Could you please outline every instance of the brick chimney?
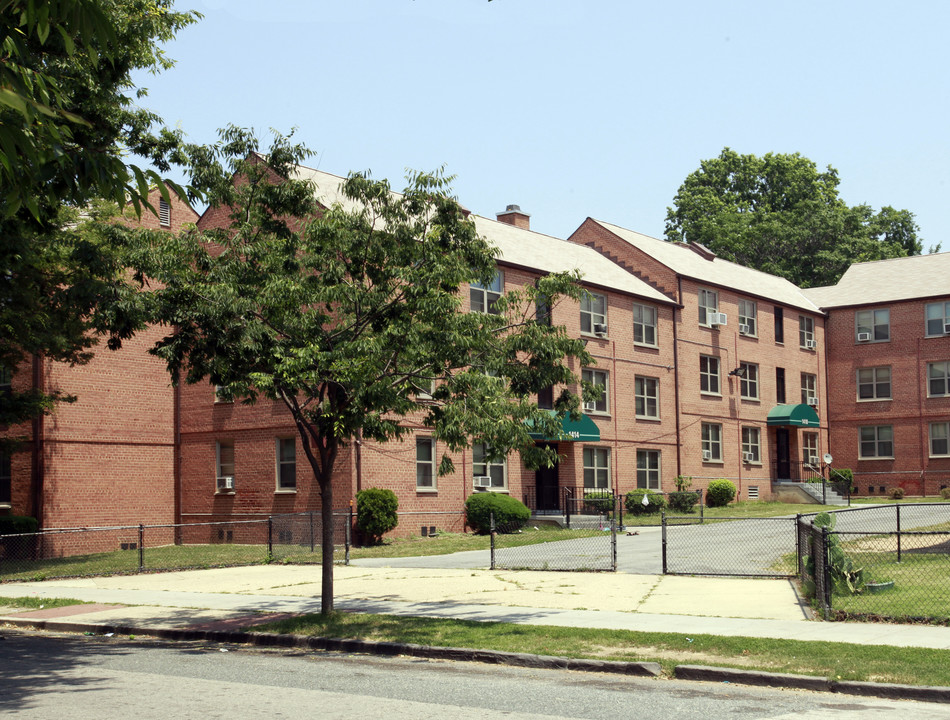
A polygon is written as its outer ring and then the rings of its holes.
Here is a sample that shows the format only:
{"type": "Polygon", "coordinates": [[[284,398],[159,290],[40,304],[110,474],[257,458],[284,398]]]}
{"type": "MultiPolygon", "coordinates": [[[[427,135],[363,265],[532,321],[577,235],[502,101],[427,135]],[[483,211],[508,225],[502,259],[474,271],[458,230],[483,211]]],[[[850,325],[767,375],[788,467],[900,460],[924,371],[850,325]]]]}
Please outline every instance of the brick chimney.
{"type": "Polygon", "coordinates": [[[509,204],[504,212],[500,212],[496,214],[497,220],[504,223],[526,230],[530,230],[530,215],[521,211],[520,206],[515,204],[509,204]]]}

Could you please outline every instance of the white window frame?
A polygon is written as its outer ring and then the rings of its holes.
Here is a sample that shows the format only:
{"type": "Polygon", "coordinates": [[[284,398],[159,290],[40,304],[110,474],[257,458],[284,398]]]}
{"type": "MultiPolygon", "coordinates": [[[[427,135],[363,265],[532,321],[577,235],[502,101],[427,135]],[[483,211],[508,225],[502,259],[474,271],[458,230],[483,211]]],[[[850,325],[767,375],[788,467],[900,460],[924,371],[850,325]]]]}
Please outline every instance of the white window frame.
{"type": "Polygon", "coordinates": [[[494,305],[501,296],[504,288],[504,279],[502,270],[497,270],[491,283],[487,286],[477,281],[470,283],[470,307],[472,312],[480,312],[490,314],[499,314],[494,305]]]}
{"type": "Polygon", "coordinates": [[[658,347],[658,313],[657,308],[653,306],[634,303],[633,310],[634,344],[649,347],[658,347]]]}
{"type": "Polygon", "coordinates": [[[950,456],[950,422],[938,422],[929,424],[929,457],[946,457],[950,456]],[[939,443],[943,447],[938,446],[939,443]]]}
{"type": "Polygon", "coordinates": [[[594,408],[588,407],[585,401],[584,411],[593,414],[609,414],[610,410],[610,405],[609,401],[610,389],[609,372],[605,370],[591,369],[586,368],[582,370],[582,380],[587,382],[595,386],[603,388],[603,392],[600,400],[594,401],[594,408]]]}
{"type": "Polygon", "coordinates": [[[748,464],[761,464],[761,432],[760,428],[752,426],[742,426],[742,445],[743,461],[747,455],[753,456],[748,464]]]}
{"type": "Polygon", "coordinates": [[[717,356],[700,355],[700,393],[704,394],[721,396],[721,361],[717,356]]]}
{"type": "Polygon", "coordinates": [[[871,336],[869,340],[859,342],[888,342],[890,338],[890,327],[889,308],[876,308],[855,311],[855,341],[859,343],[858,336],[863,333],[867,333],[871,336]]]}
{"type": "Polygon", "coordinates": [[[799,315],[799,344],[800,348],[812,349],[808,345],[816,342],[815,337],[815,323],[814,318],[804,315],[799,315]]]}
{"type": "Polygon", "coordinates": [[[816,374],[803,372],[800,374],[801,392],[801,404],[808,404],[810,398],[818,399],[818,377],[816,374]]]}
{"type": "Polygon", "coordinates": [[[218,440],[216,443],[216,492],[232,492],[234,491],[217,490],[219,480],[225,477],[235,477],[236,461],[235,443],[231,440],[218,440]],[[230,449],[231,462],[222,461],[222,450],[230,449]]]}
{"type": "Polygon", "coordinates": [[[276,482],[277,492],[295,493],[297,489],[296,474],[296,438],[292,436],[275,437],[276,482]],[[286,468],[290,468],[292,475],[292,484],[285,482],[284,472],[286,468]],[[289,447],[292,451],[292,457],[287,457],[284,452],[289,447]]]}
{"type": "Polygon", "coordinates": [[[743,325],[747,326],[747,330],[744,335],[752,337],[757,337],[758,333],[757,318],[757,302],[749,300],[739,300],[738,308],[738,320],[740,327],[743,325]]]}
{"type": "Polygon", "coordinates": [[[436,459],[436,448],[435,439],[431,437],[416,437],[415,449],[416,488],[417,492],[433,492],[437,491],[437,477],[435,461],[436,459]],[[420,458],[420,448],[427,447],[429,456],[428,459],[424,458],[420,458]]]}
{"type": "Polygon", "coordinates": [[[638,449],[636,454],[637,470],[637,489],[661,490],[662,479],[661,468],[661,450],[638,449]]]}
{"type": "Polygon", "coordinates": [[[709,452],[709,459],[703,462],[722,462],[723,458],[722,451],[722,425],[718,423],[709,423],[703,422],[701,425],[701,450],[705,453],[709,452]]]}
{"type": "Polygon", "coordinates": [[[819,433],[807,432],[802,433],[802,453],[803,463],[810,464],[811,458],[816,458],[820,468],[819,443],[819,433]]]}
{"type": "Polygon", "coordinates": [[[950,323],[950,301],[925,304],[925,333],[927,337],[941,337],[946,335],[945,329],[950,323]]]}
{"type": "Polygon", "coordinates": [[[476,443],[472,447],[473,476],[491,476],[491,490],[507,492],[508,488],[507,467],[507,458],[489,459],[490,451],[485,443],[476,443]]]}
{"type": "Polygon", "coordinates": [[[756,363],[740,362],[739,367],[745,371],[740,378],[740,395],[742,399],[758,401],[760,399],[759,390],[759,367],[756,363]]]}
{"type": "Polygon", "coordinates": [[[638,376],[635,376],[635,417],[643,419],[658,420],[660,416],[659,409],[659,379],[654,377],[644,376],[638,376]]]}
{"type": "Polygon", "coordinates": [[[594,335],[594,324],[607,326],[607,297],[605,295],[584,290],[581,296],[580,303],[580,315],[581,333],[587,335],[594,335]]]}
{"type": "Polygon", "coordinates": [[[583,467],[584,487],[585,491],[605,491],[611,489],[611,454],[609,448],[597,447],[583,447],[583,467]]]}
{"type": "Polygon", "coordinates": [[[950,361],[940,361],[927,363],[927,397],[945,397],[950,396],[950,361]],[[939,384],[942,384],[942,392],[939,388],[939,384]],[[938,391],[934,392],[935,387],[938,391]]]}
{"type": "Polygon", "coordinates": [[[856,369],[857,402],[869,402],[892,399],[892,375],[890,366],[879,366],[856,369]],[[866,396],[861,393],[863,388],[867,394],[866,396]]]}
{"type": "Polygon", "coordinates": [[[698,291],[698,313],[699,325],[705,327],[713,327],[709,320],[709,313],[718,313],[719,304],[718,303],[718,292],[716,291],[700,288],[698,291]]]}
{"type": "Polygon", "coordinates": [[[894,459],[894,438],[892,425],[879,425],[875,426],[859,426],[859,459],[894,459]],[[870,449],[870,453],[865,452],[870,449]]]}

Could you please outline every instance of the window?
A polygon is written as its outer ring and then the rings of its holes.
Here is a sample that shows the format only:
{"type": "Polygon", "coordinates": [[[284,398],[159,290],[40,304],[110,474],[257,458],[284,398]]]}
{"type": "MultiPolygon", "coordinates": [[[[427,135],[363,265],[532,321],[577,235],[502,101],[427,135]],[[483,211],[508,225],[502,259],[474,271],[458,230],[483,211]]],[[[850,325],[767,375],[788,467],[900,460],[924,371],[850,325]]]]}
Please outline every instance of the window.
{"type": "Polygon", "coordinates": [[[864,310],[855,312],[856,338],[857,342],[876,341],[889,341],[889,309],[864,310]]]}
{"type": "Polygon", "coordinates": [[[700,369],[701,393],[720,394],[720,362],[717,357],[700,355],[700,369]]]}
{"type": "Polygon", "coordinates": [[[660,457],[660,451],[654,450],[637,450],[637,487],[641,489],[650,489],[661,490],[660,457]]]}
{"type": "Polygon", "coordinates": [[[544,409],[554,409],[554,385],[550,385],[538,391],[537,397],[538,407],[544,409]]]}
{"type": "Polygon", "coordinates": [[[495,305],[501,295],[503,286],[503,276],[499,270],[488,285],[484,285],[479,282],[474,282],[470,284],[470,299],[472,312],[481,312],[491,314],[498,314],[495,305]]]}
{"type": "Polygon", "coordinates": [[[928,363],[927,369],[928,385],[928,396],[933,397],[950,395],[950,361],[928,363]]]}
{"type": "Polygon", "coordinates": [[[759,399],[759,390],[758,365],[750,363],[742,362],[739,367],[742,372],[740,376],[740,393],[742,398],[757,400],[759,399]]]}
{"type": "Polygon", "coordinates": [[[431,378],[425,378],[417,377],[412,382],[412,391],[416,398],[420,400],[431,400],[436,386],[435,379],[431,378]]]}
{"type": "Polygon", "coordinates": [[[0,364],[0,391],[8,391],[11,389],[12,381],[12,372],[9,368],[0,364]]]}
{"type": "Polygon", "coordinates": [[[606,329],[607,324],[606,311],[606,296],[585,291],[581,297],[580,308],[581,332],[587,334],[592,334],[596,332],[594,325],[599,325],[606,329]]]}
{"type": "Polygon", "coordinates": [[[659,419],[658,396],[659,382],[657,378],[636,376],[635,379],[635,413],[637,417],[642,418],[659,419]]]}
{"type": "Polygon", "coordinates": [[[276,442],[277,468],[277,491],[296,491],[296,461],[295,438],[291,437],[289,438],[278,438],[276,442]]]}
{"type": "Polygon", "coordinates": [[[221,385],[214,385],[214,403],[233,403],[233,398],[226,390],[225,386],[221,385]]]}
{"type": "Polygon", "coordinates": [[[653,347],[657,347],[657,311],[655,307],[636,304],[633,307],[634,339],[635,344],[645,345],[653,347]]]}
{"type": "Polygon", "coordinates": [[[815,349],[814,323],[814,319],[808,316],[801,315],[799,318],[799,343],[800,347],[808,349],[815,349]]]}
{"type": "Polygon", "coordinates": [[[492,458],[490,449],[483,443],[473,445],[473,476],[490,477],[490,488],[503,490],[507,488],[506,465],[505,458],[492,458]]]}
{"type": "Polygon", "coordinates": [[[755,427],[742,427],[742,444],[743,462],[757,464],[761,463],[760,429],[755,427]]]}
{"type": "Polygon", "coordinates": [[[942,302],[927,304],[925,308],[926,330],[926,336],[941,336],[946,334],[946,329],[950,324],[950,301],[946,302],[942,302]]]}
{"type": "Polygon", "coordinates": [[[817,404],[817,375],[808,373],[801,373],[801,402],[804,404],[817,404]]]}
{"type": "Polygon", "coordinates": [[[12,478],[11,459],[9,454],[0,450],[0,504],[9,505],[12,501],[12,478]]]}
{"type": "Polygon", "coordinates": [[[950,455],[950,423],[945,422],[939,423],[931,423],[929,428],[930,442],[930,456],[946,456],[950,455]]]}
{"type": "Polygon", "coordinates": [[[431,438],[416,438],[416,486],[417,490],[435,490],[435,453],[434,440],[431,438]]]}
{"type": "Polygon", "coordinates": [[[536,303],[536,314],[535,312],[536,323],[540,325],[551,326],[552,324],[552,311],[549,299],[547,296],[537,298],[536,303]]]}
{"type": "Polygon", "coordinates": [[[820,461],[818,451],[818,433],[803,433],[802,440],[803,462],[815,468],[820,468],[820,461]]]}
{"type": "Polygon", "coordinates": [[[756,302],[747,300],[739,300],[739,329],[740,333],[750,336],[757,336],[757,306],[756,302]]]}
{"type": "Polygon", "coordinates": [[[718,313],[718,292],[701,289],[698,292],[698,301],[699,323],[702,326],[711,326],[710,317],[710,313],[718,313]]]}
{"type": "Polygon", "coordinates": [[[582,381],[590,384],[596,387],[602,388],[601,398],[598,400],[584,403],[584,409],[589,412],[603,413],[605,414],[609,412],[609,405],[608,401],[609,393],[609,381],[607,371],[584,369],[582,372],[582,381]]]}
{"type": "Polygon", "coordinates": [[[864,426],[859,428],[859,438],[860,458],[864,459],[877,458],[893,458],[893,428],[889,424],[881,426],[864,426]]]}
{"type": "Polygon", "coordinates": [[[584,489],[606,490],[610,488],[610,451],[606,448],[584,448],[583,452],[584,470],[584,489]]]}
{"type": "Polygon", "coordinates": [[[722,461],[722,427],[720,424],[706,423],[702,423],[701,430],[701,434],[702,444],[701,445],[703,461],[722,461]]]}
{"type": "Polygon", "coordinates": [[[776,404],[786,404],[785,372],[785,369],[777,366],[776,371],[776,404]]]}
{"type": "Polygon", "coordinates": [[[233,491],[233,483],[235,471],[235,464],[234,443],[231,441],[218,441],[216,444],[216,465],[217,491],[233,491]],[[230,481],[230,487],[227,486],[230,481]]]}
{"type": "Polygon", "coordinates": [[[776,306],[774,309],[774,321],[775,343],[784,343],[784,313],[782,307],[776,306]]]}
{"type": "Polygon", "coordinates": [[[159,217],[160,225],[164,227],[169,227],[171,224],[171,209],[169,203],[163,199],[159,199],[159,217]]]}
{"type": "Polygon", "coordinates": [[[875,367],[857,369],[857,400],[870,400],[891,399],[891,367],[875,367]]]}

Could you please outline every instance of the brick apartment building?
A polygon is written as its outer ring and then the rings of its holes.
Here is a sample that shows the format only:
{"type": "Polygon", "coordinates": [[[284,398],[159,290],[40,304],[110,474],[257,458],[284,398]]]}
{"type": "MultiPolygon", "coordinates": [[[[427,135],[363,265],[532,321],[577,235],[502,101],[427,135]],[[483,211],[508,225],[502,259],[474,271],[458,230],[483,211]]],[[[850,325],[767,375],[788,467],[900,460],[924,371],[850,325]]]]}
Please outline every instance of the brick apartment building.
{"type": "MultiPolygon", "coordinates": [[[[339,457],[335,498],[345,506],[360,488],[388,487],[398,494],[401,512],[419,513],[404,531],[423,525],[453,532],[462,529],[458,511],[477,485],[523,499],[534,509],[558,510],[567,491],[611,490],[621,494],[638,487],[671,491],[677,476],[690,476],[696,489],[721,476],[735,481],[742,499],[773,497],[779,481],[799,481],[819,473],[821,456],[832,451],[836,467],[853,467],[860,492],[903,484],[909,492],[933,492],[950,482],[947,428],[950,412],[950,341],[944,329],[950,320],[950,254],[855,265],[836,287],[802,290],[782,279],[722,260],[699,245],[674,245],[589,218],[566,241],[530,231],[529,216],[512,205],[494,220],[475,216],[477,230],[498,248],[498,276],[492,286],[469,288],[468,311],[489,309],[494,296],[553,271],[579,269],[587,295],[580,303],[566,299],[553,309],[552,321],[585,340],[596,364],[574,370],[605,388],[603,399],[584,406],[584,422],[567,428],[577,439],[556,444],[561,460],[552,470],[530,471],[515,453],[502,462],[487,462],[479,446],[454,455],[455,475],[436,477],[442,449],[413,416],[404,420],[414,431],[401,442],[350,444],[339,457]],[[881,338],[882,310],[889,310],[890,335],[881,338]],[[892,374],[894,393],[885,399],[886,368],[892,374]]],[[[76,393],[80,401],[33,425],[26,451],[0,460],[0,488],[9,487],[7,512],[39,516],[44,527],[252,519],[276,513],[318,510],[321,501],[294,428],[283,406],[263,401],[251,406],[222,401],[209,383],[172,388],[164,365],[144,352],[165,331],[153,328],[116,353],[102,352],[87,366],[65,369],[38,360],[6,380],[76,393]]],[[[324,205],[349,202],[339,194],[340,177],[301,167],[324,205]]],[[[173,200],[164,226],[173,231],[196,216],[173,200]]],[[[212,228],[225,222],[220,212],[208,211],[196,223],[212,228]]]]}

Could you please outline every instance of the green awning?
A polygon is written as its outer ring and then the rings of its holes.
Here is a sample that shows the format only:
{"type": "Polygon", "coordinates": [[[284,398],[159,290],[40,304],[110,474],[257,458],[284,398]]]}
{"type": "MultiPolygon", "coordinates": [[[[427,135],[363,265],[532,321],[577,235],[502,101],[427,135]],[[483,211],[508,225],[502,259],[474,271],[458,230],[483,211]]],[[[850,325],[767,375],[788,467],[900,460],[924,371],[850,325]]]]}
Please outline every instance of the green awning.
{"type": "Polygon", "coordinates": [[[775,406],[768,414],[767,421],[767,426],[788,426],[818,428],[820,423],[818,415],[814,408],[806,404],[784,404],[775,406]]]}
{"type": "MultiPolygon", "coordinates": [[[[530,436],[536,440],[555,441],[567,441],[600,442],[600,432],[594,421],[587,415],[581,414],[580,419],[576,421],[572,420],[570,415],[564,415],[561,426],[561,434],[557,437],[544,437],[542,433],[530,432],[530,436]]],[[[548,413],[554,416],[556,412],[552,410],[548,413]]],[[[534,424],[528,421],[529,427],[534,424]]]]}

